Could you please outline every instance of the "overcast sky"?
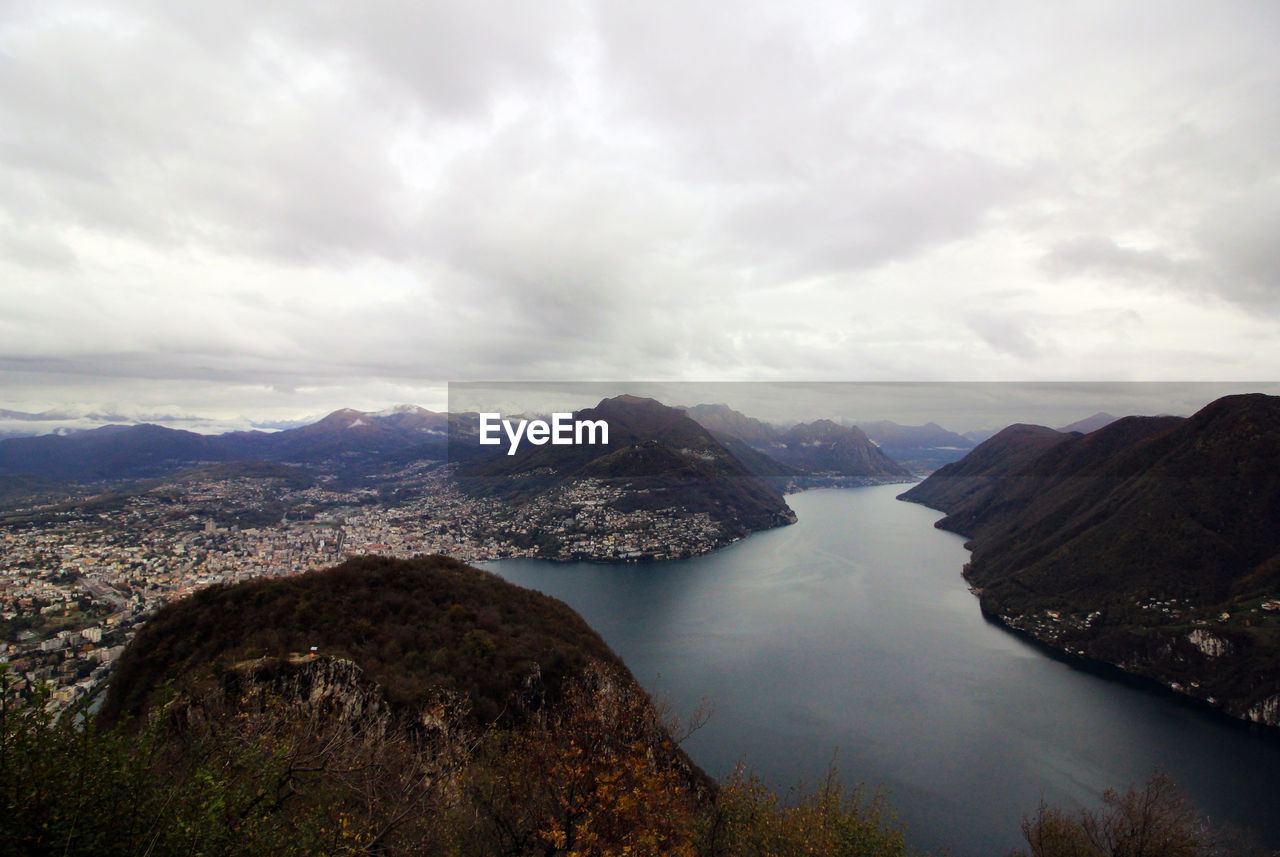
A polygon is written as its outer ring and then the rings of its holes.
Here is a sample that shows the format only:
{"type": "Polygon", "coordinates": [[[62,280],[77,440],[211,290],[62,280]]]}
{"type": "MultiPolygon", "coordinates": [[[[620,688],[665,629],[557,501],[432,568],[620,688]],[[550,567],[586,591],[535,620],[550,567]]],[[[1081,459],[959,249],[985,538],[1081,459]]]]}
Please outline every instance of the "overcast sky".
{"type": "Polygon", "coordinates": [[[848,2],[451,0],[382,2],[0,2],[0,407],[26,411],[79,407],[128,414],[274,419],[411,402],[442,409],[448,380],[961,381],[1276,381],[1280,350],[1280,3],[1260,2],[848,2]]]}

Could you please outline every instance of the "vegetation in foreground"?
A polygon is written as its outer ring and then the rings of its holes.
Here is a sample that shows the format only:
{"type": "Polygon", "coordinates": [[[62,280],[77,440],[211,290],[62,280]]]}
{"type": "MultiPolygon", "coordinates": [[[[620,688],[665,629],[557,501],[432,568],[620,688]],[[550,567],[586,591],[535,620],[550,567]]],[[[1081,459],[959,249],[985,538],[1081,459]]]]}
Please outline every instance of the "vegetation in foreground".
{"type": "MultiPolygon", "coordinates": [[[[789,855],[897,857],[911,853],[884,797],[846,789],[834,773],[785,803],[757,777],[738,771],[711,793],[699,795],[656,761],[651,742],[673,740],[653,719],[649,701],[596,678],[570,689],[566,704],[522,730],[494,730],[468,745],[459,721],[437,706],[435,729],[415,735],[373,717],[373,729],[323,716],[305,717],[280,698],[229,718],[196,720],[174,710],[136,730],[105,726],[80,710],[55,717],[38,705],[3,704],[0,715],[0,855],[272,855],[658,855],[697,857],[785,857],[789,855]]],[[[1221,857],[1265,853],[1208,826],[1166,775],[1155,773],[1144,787],[1104,794],[1102,809],[1069,811],[1044,805],[1021,826],[1027,845],[1009,857],[1221,857]]]]}
{"type": "Polygon", "coordinates": [[[671,761],[673,738],[646,696],[594,667],[567,689],[563,703],[542,710],[521,728],[493,728],[476,737],[466,725],[465,711],[443,702],[428,710],[427,728],[412,729],[374,706],[361,705],[365,717],[354,718],[292,701],[273,687],[238,687],[237,711],[219,710],[212,700],[196,708],[172,698],[139,728],[105,725],[81,710],[54,717],[40,705],[4,704],[0,720],[0,855],[272,855],[583,855],[674,855],[688,857],[764,857],[768,855],[906,855],[910,853],[883,800],[845,789],[834,775],[787,806],[756,777],[739,772],[717,787],[699,788],[671,761]]]}
{"type": "Polygon", "coordinates": [[[1142,789],[1132,786],[1124,794],[1109,788],[1103,795],[1101,809],[1081,809],[1071,812],[1042,803],[1034,816],[1024,818],[1021,828],[1027,847],[1014,852],[1010,857],[1247,857],[1251,855],[1262,857],[1269,853],[1252,842],[1245,832],[1226,829],[1210,823],[1195,808],[1166,773],[1155,771],[1142,789]]]}

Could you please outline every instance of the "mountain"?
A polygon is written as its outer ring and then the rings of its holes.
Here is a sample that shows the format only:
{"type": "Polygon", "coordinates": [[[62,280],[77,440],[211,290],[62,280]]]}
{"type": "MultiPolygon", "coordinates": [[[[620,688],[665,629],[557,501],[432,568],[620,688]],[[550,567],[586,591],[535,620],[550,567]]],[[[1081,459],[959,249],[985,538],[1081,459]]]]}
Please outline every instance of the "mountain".
{"type": "Polygon", "coordinates": [[[541,693],[558,699],[567,683],[593,661],[624,671],[621,661],[572,609],[553,598],[507,583],[497,576],[443,556],[404,560],[374,557],[355,558],[335,568],[287,578],[264,578],[238,584],[209,587],[161,609],[147,621],[121,657],[101,713],[109,721],[145,715],[163,686],[188,695],[197,693],[208,678],[251,658],[285,659],[291,653],[317,652],[352,662],[379,687],[390,705],[410,710],[429,704],[438,690],[465,697],[476,725],[516,716],[515,710],[504,711],[523,691],[527,676],[537,674],[541,693]],[[443,647],[449,658],[404,657],[416,651],[426,656],[443,647]]]}
{"type": "Polygon", "coordinates": [[[91,481],[156,476],[195,464],[233,460],[237,455],[220,438],[144,424],[128,426],[110,426],[63,435],[46,435],[0,441],[0,475],[23,475],[63,481],[91,481]]]}
{"type": "Polygon", "coordinates": [[[650,399],[624,395],[600,401],[597,406],[574,413],[574,420],[605,421],[608,425],[608,443],[559,445],[522,445],[510,456],[503,444],[458,465],[457,483],[474,496],[495,497],[519,504],[563,507],[572,517],[585,506],[625,513],[641,511],[667,513],[681,517],[705,515],[719,531],[719,539],[729,540],[759,530],[790,523],[795,518],[779,491],[761,481],[730,451],[684,412],[650,399]]]}
{"type": "MultiPolygon", "coordinates": [[[[678,746],[645,691],[594,630],[564,603],[453,560],[437,556],[402,560],[363,556],[322,572],[208,588],[156,612],[122,654],[94,734],[115,723],[138,729],[148,770],[174,779],[172,790],[133,786],[139,800],[164,798],[157,818],[142,827],[150,853],[159,839],[159,853],[438,854],[564,853],[576,837],[595,844],[589,853],[690,853],[703,816],[712,814],[717,788],[678,746]],[[188,802],[205,811],[192,821],[188,802]],[[229,833],[225,849],[211,846],[229,833]]],[[[93,806],[97,789],[118,797],[129,790],[126,761],[111,757],[110,775],[82,778],[79,806],[93,806]]],[[[116,820],[110,842],[129,841],[132,800],[93,816],[116,820]]],[[[86,838],[73,821],[56,844],[58,853],[86,838]]],[[[100,844],[67,853],[102,853],[100,844]]]]}
{"type": "MultiPolygon", "coordinates": [[[[117,425],[58,434],[0,440],[0,475],[19,475],[72,482],[151,478],[210,463],[258,460],[295,464],[351,479],[390,472],[421,461],[465,463],[469,459],[488,460],[485,477],[548,468],[535,479],[525,479],[517,489],[501,488],[499,494],[530,494],[554,484],[595,458],[599,450],[578,446],[525,446],[516,457],[505,457],[505,447],[478,447],[478,414],[446,414],[404,405],[380,412],[340,409],[311,424],[278,432],[240,431],[208,436],[155,425],[117,425]]],[[[608,419],[612,432],[610,452],[642,440],[659,439],[672,448],[703,456],[702,470],[770,477],[802,475],[883,478],[904,478],[908,473],[881,455],[859,430],[842,428],[828,421],[793,428],[784,436],[764,423],[720,405],[702,405],[683,411],[653,401],[621,396],[581,412],[581,419],[608,419]],[[696,414],[718,428],[702,428],[689,414],[696,414]],[[735,462],[726,470],[714,462],[721,460],[735,462]]]]}
{"type": "Polygon", "coordinates": [[[220,435],[205,435],[147,424],[125,426],[115,425],[58,435],[19,438],[0,441],[0,475],[24,475],[64,481],[94,481],[153,477],[207,463],[255,460],[275,461],[323,467],[335,472],[358,472],[378,465],[385,457],[411,450],[416,459],[444,460],[447,456],[448,429],[454,417],[409,406],[401,406],[386,412],[363,412],[350,409],[338,410],[312,425],[278,432],[233,432],[220,435]]]}
{"type": "Polygon", "coordinates": [[[780,440],[780,431],[774,426],[743,414],[723,404],[702,404],[684,409],[685,413],[709,431],[713,437],[734,455],[751,474],[780,486],[787,486],[798,473],[795,467],[781,462],[773,456],[784,448],[780,440]]]}
{"type": "MultiPolygon", "coordinates": [[[[900,495],[900,499],[916,502],[945,511],[958,522],[985,513],[989,505],[1003,502],[1004,495],[997,488],[1014,479],[1043,452],[1070,437],[1047,427],[1022,424],[1015,424],[997,433],[976,447],[961,460],[944,466],[924,481],[900,495]]],[[[967,535],[968,524],[954,523],[944,527],[967,535]]]]}
{"type": "Polygon", "coordinates": [[[1089,417],[1076,421],[1057,430],[1065,433],[1076,432],[1087,434],[1104,427],[1115,421],[1118,418],[1104,412],[1098,412],[1089,417]]]}
{"type": "Polygon", "coordinates": [[[968,438],[945,429],[933,422],[920,426],[905,426],[886,420],[858,425],[869,438],[887,455],[914,473],[928,473],[946,464],[958,460],[976,444],[968,438]]]}
{"type": "Polygon", "coordinates": [[[739,439],[756,449],[765,449],[778,444],[779,432],[776,428],[755,418],[749,417],[723,404],[700,404],[683,410],[687,415],[715,435],[728,435],[739,439]]]}
{"type": "Polygon", "coordinates": [[[908,479],[912,474],[876,447],[861,429],[839,425],[829,420],[796,425],[784,432],[721,404],[713,405],[702,404],[685,410],[688,415],[711,432],[714,437],[738,456],[752,473],[788,486],[813,487],[825,484],[864,484],[868,481],[908,479]]]}
{"type": "Polygon", "coordinates": [[[963,438],[964,437],[975,445],[979,444],[993,436],[998,432],[998,429],[977,429],[968,431],[962,433],[963,438]]]}
{"type": "Polygon", "coordinates": [[[705,723],[710,709],[700,708],[683,724],[655,704],[593,630],[565,604],[438,555],[403,561],[364,556],[323,572],[204,589],[157,612],[127,646],[100,714],[81,707],[60,718],[47,713],[39,696],[24,706],[1,671],[0,739],[6,775],[0,779],[0,842],[5,855],[234,854],[249,857],[288,855],[685,855],[806,854],[819,856],[855,853],[899,857],[915,854],[883,798],[844,785],[832,768],[816,787],[793,789],[783,801],[756,776],[737,771],[718,785],[693,764],[678,743],[705,723]]]}
{"type": "MultiPolygon", "coordinates": [[[[508,444],[480,445],[480,414],[440,414],[407,405],[376,413],[341,408],[313,424],[273,433],[239,432],[208,436],[151,425],[121,426],[0,442],[0,477],[13,477],[0,486],[0,509],[16,509],[11,522],[33,524],[67,510],[61,505],[28,515],[23,505],[50,494],[50,482],[83,483],[113,482],[113,492],[136,493],[121,482],[173,477],[185,470],[254,462],[295,466],[307,472],[296,477],[321,479],[327,492],[355,491],[354,501],[406,505],[449,494],[448,478],[481,503],[471,505],[469,539],[496,550],[566,559],[633,560],[687,556],[705,552],[755,531],[793,522],[794,516],[777,487],[758,478],[757,468],[773,473],[780,467],[747,448],[740,448],[750,467],[682,412],[649,399],[621,396],[580,412],[577,418],[609,425],[608,443],[572,445],[522,443],[517,454],[507,456],[508,444]]],[[[222,509],[214,518],[235,525],[276,523],[286,511],[278,504],[263,503],[262,516],[222,509]]],[[[84,483],[78,493],[101,486],[84,483]]]]}
{"type": "Polygon", "coordinates": [[[0,510],[12,503],[23,502],[29,502],[36,498],[42,498],[48,495],[56,493],[56,483],[44,478],[18,475],[0,475],[0,510]]]}
{"type": "Polygon", "coordinates": [[[387,411],[375,412],[341,409],[310,425],[272,433],[252,432],[229,433],[220,437],[242,457],[323,466],[341,471],[367,469],[383,457],[412,450],[420,457],[441,460],[446,458],[451,416],[411,406],[399,406],[387,411]]]}
{"type": "Polygon", "coordinates": [[[972,556],[965,572],[988,616],[1059,649],[1116,665],[1216,705],[1234,716],[1280,726],[1280,398],[1257,394],[1220,398],[1191,417],[1126,417],[1083,436],[1024,426],[1011,427],[901,496],[947,512],[937,526],[969,536],[972,556]]]}
{"type": "Polygon", "coordinates": [[[856,427],[839,425],[831,420],[824,419],[793,426],[779,437],[780,447],[773,453],[773,457],[811,476],[824,477],[867,477],[881,479],[909,479],[911,474],[874,445],[863,431],[856,427]]]}
{"type": "Polygon", "coordinates": [[[933,422],[918,426],[906,426],[887,420],[858,424],[868,437],[882,447],[894,447],[915,449],[920,448],[951,447],[971,448],[974,444],[963,436],[950,431],[933,422]]]}

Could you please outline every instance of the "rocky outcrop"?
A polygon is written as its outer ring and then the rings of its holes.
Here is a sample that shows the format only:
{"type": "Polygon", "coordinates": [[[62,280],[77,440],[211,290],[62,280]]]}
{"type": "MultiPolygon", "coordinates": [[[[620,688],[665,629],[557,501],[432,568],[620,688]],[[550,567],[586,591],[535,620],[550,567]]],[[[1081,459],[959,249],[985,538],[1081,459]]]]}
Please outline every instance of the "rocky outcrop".
{"type": "Polygon", "coordinates": [[[216,685],[187,684],[163,711],[186,728],[193,727],[215,731],[233,720],[254,724],[253,730],[264,733],[292,732],[302,734],[322,731],[369,739],[383,739],[405,719],[394,714],[382,690],[357,664],[345,658],[297,655],[286,658],[267,657],[235,664],[216,685]]]}
{"type": "Polygon", "coordinates": [[[1245,719],[1267,726],[1280,727],[1280,694],[1276,694],[1249,708],[1245,713],[1245,719]]]}
{"type": "Polygon", "coordinates": [[[1230,642],[1206,630],[1197,628],[1187,634],[1187,640],[1207,657],[1216,658],[1231,654],[1235,650],[1230,642]]]}

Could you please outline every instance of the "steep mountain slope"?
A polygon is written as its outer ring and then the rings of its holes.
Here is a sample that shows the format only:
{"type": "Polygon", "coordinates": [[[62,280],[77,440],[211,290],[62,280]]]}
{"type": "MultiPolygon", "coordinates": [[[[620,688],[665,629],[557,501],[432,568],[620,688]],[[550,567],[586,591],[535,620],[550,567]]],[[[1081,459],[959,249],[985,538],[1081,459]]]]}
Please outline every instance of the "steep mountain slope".
{"type": "Polygon", "coordinates": [[[1190,418],[1128,417],[1085,435],[1056,435],[1019,426],[1005,431],[902,496],[948,512],[937,525],[970,536],[973,554],[965,575],[979,591],[984,612],[1053,645],[1118,665],[1213,702],[1234,715],[1280,726],[1280,610],[1268,609],[1280,595],[1280,398],[1253,395],[1228,397],[1212,403],[1190,418]]]}
{"type": "Polygon", "coordinates": [[[682,726],[658,708],[582,619],[561,603],[440,556],[402,562],[366,556],[325,572],[211,588],[158,611],[128,647],[102,716],[82,709],[52,718],[40,704],[16,706],[1,672],[0,738],[5,776],[0,778],[0,854],[113,855],[381,855],[385,857],[524,855],[664,855],[716,857],[750,854],[851,854],[914,855],[883,800],[848,788],[831,772],[817,789],[793,791],[784,803],[756,777],[737,772],[719,787],[692,763],[677,742],[705,722],[705,707],[682,726]]]}
{"type": "MultiPolygon", "coordinates": [[[[984,513],[987,506],[1001,499],[995,489],[999,484],[1016,476],[1045,450],[1069,438],[1043,426],[1015,424],[1001,431],[975,448],[961,460],[942,467],[927,479],[902,494],[899,499],[921,503],[947,512],[958,520],[973,518],[984,513]]],[[[965,533],[965,524],[949,525],[943,528],[965,533]]]]}
{"type": "Polygon", "coordinates": [[[862,476],[888,478],[910,478],[911,474],[876,447],[861,429],[837,424],[830,420],[825,419],[794,426],[779,438],[783,448],[774,455],[781,461],[816,476],[862,476]]]}
{"type": "Polygon", "coordinates": [[[575,419],[608,422],[608,444],[523,445],[512,455],[501,445],[488,454],[459,464],[457,483],[476,496],[496,497],[519,503],[557,504],[565,493],[594,485],[608,497],[606,505],[619,511],[648,510],[673,510],[683,515],[706,515],[719,526],[725,539],[794,521],[794,516],[779,492],[758,479],[728,449],[685,413],[650,399],[619,395],[576,413],[575,419]]]}
{"type": "Polygon", "coordinates": [[[367,469],[385,457],[410,450],[418,457],[442,460],[446,457],[450,415],[405,405],[381,412],[364,412],[352,409],[341,409],[310,425],[273,433],[232,433],[219,437],[239,458],[255,458],[301,464],[326,466],[339,472],[367,469]]]}

